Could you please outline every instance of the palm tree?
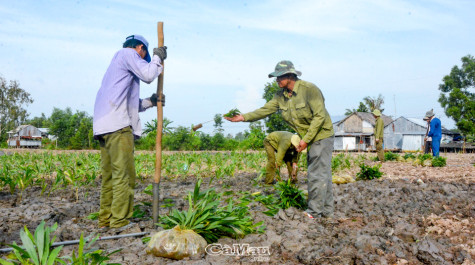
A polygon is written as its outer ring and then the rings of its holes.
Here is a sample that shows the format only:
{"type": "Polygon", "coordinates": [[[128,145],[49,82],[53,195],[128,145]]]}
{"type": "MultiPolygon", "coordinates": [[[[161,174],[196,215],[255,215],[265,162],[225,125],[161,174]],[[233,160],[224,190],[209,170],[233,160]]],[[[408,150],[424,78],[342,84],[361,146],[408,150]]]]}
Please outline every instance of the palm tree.
{"type": "Polygon", "coordinates": [[[384,103],[384,99],[382,95],[380,93],[379,96],[376,98],[372,98],[368,96],[362,99],[371,112],[375,110],[375,109],[379,109],[382,113],[384,109],[381,108],[384,103]]]}
{"type": "MultiPolygon", "coordinates": [[[[142,132],[145,134],[147,134],[151,132],[156,131],[158,125],[157,124],[157,119],[154,119],[150,122],[146,122],[144,131],[142,132]]],[[[173,128],[168,126],[174,121],[169,120],[168,118],[164,117],[162,125],[162,130],[163,134],[167,134],[171,133],[173,128]]]]}
{"type": "Polygon", "coordinates": [[[358,108],[356,109],[350,110],[352,109],[346,109],[344,116],[345,115],[347,116],[353,114],[351,113],[360,112],[368,112],[368,107],[362,102],[360,102],[358,108]]]}

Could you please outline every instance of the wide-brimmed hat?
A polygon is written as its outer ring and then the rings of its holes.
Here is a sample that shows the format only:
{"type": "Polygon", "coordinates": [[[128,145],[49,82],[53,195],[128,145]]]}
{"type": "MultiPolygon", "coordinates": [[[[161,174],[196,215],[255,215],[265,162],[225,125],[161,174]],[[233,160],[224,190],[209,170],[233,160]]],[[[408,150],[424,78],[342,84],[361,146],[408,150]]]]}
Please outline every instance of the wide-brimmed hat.
{"type": "Polygon", "coordinates": [[[292,62],[287,60],[283,60],[276,64],[275,71],[269,74],[268,76],[269,78],[282,76],[283,75],[291,73],[296,75],[299,76],[302,74],[301,72],[296,70],[292,62]]]}
{"type": "Polygon", "coordinates": [[[373,115],[377,116],[381,116],[381,111],[378,109],[374,109],[372,113],[373,115]]]}
{"type": "Polygon", "coordinates": [[[143,58],[148,62],[152,61],[151,60],[150,54],[148,50],[148,42],[143,36],[135,34],[136,35],[131,35],[127,37],[126,36],[126,41],[133,39],[135,39],[141,42],[145,47],[145,49],[147,52],[146,56],[143,58]]]}
{"type": "Polygon", "coordinates": [[[422,119],[427,120],[428,120],[435,115],[433,111],[433,109],[430,109],[432,110],[426,112],[425,117],[422,119]]]}

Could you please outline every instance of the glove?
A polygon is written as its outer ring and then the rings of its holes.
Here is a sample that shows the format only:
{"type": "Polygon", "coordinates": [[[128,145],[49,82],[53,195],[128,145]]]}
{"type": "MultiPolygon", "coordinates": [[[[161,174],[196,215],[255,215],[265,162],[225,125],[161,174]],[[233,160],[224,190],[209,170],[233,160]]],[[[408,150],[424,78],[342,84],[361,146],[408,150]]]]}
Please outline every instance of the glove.
{"type": "Polygon", "coordinates": [[[150,98],[151,103],[152,101],[152,106],[157,106],[158,95],[157,97],[156,93],[153,93],[150,98]]]}
{"type": "MultiPolygon", "coordinates": [[[[151,97],[150,98],[151,103],[152,101],[152,106],[157,106],[158,98],[159,97],[155,94],[157,93],[153,93],[151,97]]],[[[162,101],[162,106],[165,106],[165,96],[166,95],[162,94],[162,98],[161,103],[162,101]]]]}
{"type": "Polygon", "coordinates": [[[158,56],[161,60],[163,62],[167,57],[167,47],[165,46],[157,48],[155,48],[153,50],[153,54],[158,56]]]}

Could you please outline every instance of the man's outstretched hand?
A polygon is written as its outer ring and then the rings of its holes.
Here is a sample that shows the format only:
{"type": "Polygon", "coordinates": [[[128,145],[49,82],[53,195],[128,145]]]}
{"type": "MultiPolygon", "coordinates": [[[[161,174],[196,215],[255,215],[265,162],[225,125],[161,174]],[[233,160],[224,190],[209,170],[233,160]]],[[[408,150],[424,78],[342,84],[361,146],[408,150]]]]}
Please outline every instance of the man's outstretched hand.
{"type": "Polygon", "coordinates": [[[240,122],[244,121],[244,117],[240,114],[238,115],[237,115],[233,117],[224,117],[224,119],[225,119],[232,122],[240,122]]]}

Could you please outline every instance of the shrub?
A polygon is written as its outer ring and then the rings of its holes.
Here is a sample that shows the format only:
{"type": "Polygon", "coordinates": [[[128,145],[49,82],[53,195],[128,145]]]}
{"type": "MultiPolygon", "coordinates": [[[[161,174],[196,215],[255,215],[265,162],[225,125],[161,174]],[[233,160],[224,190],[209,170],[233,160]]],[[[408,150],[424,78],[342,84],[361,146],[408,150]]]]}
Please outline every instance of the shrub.
{"type": "Polygon", "coordinates": [[[433,157],[432,160],[431,165],[434,167],[442,167],[446,166],[446,158],[442,157],[433,157]]]}
{"type": "Polygon", "coordinates": [[[410,159],[415,159],[415,156],[411,153],[406,153],[404,156],[404,158],[405,160],[410,159]]]}
{"type": "Polygon", "coordinates": [[[361,168],[360,172],[357,173],[356,180],[370,180],[378,178],[381,178],[383,173],[379,170],[381,166],[381,164],[376,165],[372,167],[364,164],[361,164],[360,167],[361,168]]]}

